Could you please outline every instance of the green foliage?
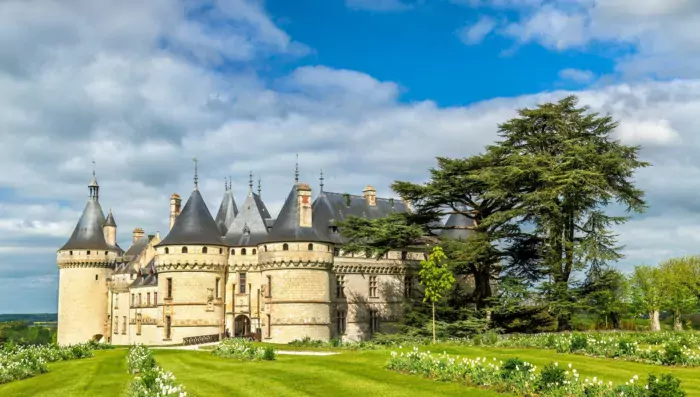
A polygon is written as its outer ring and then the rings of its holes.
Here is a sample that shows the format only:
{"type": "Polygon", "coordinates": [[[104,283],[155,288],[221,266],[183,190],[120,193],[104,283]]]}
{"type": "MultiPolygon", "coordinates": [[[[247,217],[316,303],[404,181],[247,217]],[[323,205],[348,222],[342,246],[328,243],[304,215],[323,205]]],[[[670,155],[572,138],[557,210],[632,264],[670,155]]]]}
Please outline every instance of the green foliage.
{"type": "Polygon", "coordinates": [[[37,325],[32,325],[23,321],[12,321],[10,322],[0,323],[0,343],[12,341],[11,342],[22,345],[42,345],[52,343],[56,336],[56,328],[37,325]]]}
{"type": "Polygon", "coordinates": [[[543,391],[561,388],[566,380],[566,370],[555,363],[550,363],[546,365],[541,369],[540,376],[537,383],[537,388],[542,391],[543,391]]]}
{"type": "Polygon", "coordinates": [[[441,247],[434,247],[428,259],[420,262],[421,266],[419,273],[421,285],[424,287],[424,302],[430,302],[434,303],[440,300],[451,288],[455,280],[452,273],[446,265],[447,259],[441,247]]]}
{"type": "Polygon", "coordinates": [[[662,374],[659,378],[656,375],[650,374],[648,378],[648,397],[683,397],[687,395],[681,388],[679,379],[670,374],[662,374]]]}
{"type": "Polygon", "coordinates": [[[231,358],[249,361],[271,361],[275,359],[275,354],[274,350],[268,350],[268,348],[258,347],[254,346],[252,342],[242,338],[233,338],[231,339],[226,339],[217,345],[215,347],[212,351],[213,355],[224,358],[231,358]]]}

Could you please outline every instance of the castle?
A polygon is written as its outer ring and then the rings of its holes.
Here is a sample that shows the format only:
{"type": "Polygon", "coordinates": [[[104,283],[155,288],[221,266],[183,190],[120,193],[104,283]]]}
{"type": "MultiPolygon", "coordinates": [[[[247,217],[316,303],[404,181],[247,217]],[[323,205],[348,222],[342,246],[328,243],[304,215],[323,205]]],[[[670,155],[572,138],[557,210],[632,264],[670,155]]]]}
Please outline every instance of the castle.
{"type": "Polygon", "coordinates": [[[420,250],[391,251],[380,259],[344,252],[342,248],[346,240],[339,232],[336,223],[352,216],[374,219],[396,212],[410,211],[410,205],[400,200],[377,198],[374,187],[366,186],[360,196],[323,191],[322,175],[320,194],[312,201],[310,185],[298,182],[298,175],[277,217],[273,219],[262,200],[259,185],[257,194],[253,191],[252,174],[248,193],[240,209],[236,205],[230,184],[226,184],[223,198],[216,218],[212,217],[198,189],[195,170],[194,189],[183,208],[178,193],[170,197],[170,230],[162,240],[158,233],[147,236],[142,228],[134,228],[131,246],[125,251],[116,243],[116,220],[111,210],[105,218],[99,201],[99,187],[93,171],[87,204],[68,242],[57,251],[57,263],[59,268],[58,343],[63,345],[84,342],[100,334],[103,341],[118,345],[134,344],[163,345],[217,340],[223,335],[240,336],[258,333],[263,342],[284,343],[306,337],[322,340],[336,338],[352,341],[367,339],[375,332],[390,332],[401,317],[404,298],[412,294],[417,284],[412,271],[423,257],[420,250]]]}

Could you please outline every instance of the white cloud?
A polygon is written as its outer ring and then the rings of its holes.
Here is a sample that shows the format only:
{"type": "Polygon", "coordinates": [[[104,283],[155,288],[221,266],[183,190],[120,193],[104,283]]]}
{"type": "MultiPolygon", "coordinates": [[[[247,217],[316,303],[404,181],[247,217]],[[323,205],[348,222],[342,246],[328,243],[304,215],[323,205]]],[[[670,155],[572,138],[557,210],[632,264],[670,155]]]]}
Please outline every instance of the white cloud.
{"type": "Polygon", "coordinates": [[[457,31],[457,35],[462,42],[468,45],[480,44],[485,38],[488,35],[493,31],[496,26],[496,22],[493,18],[487,17],[481,17],[476,23],[464,26],[457,31]]]}
{"type": "Polygon", "coordinates": [[[570,80],[577,83],[588,83],[594,80],[596,76],[592,71],[588,70],[584,70],[572,68],[568,68],[560,71],[558,76],[562,79],[566,80],[570,80]]]}
{"type": "Polygon", "coordinates": [[[396,11],[405,11],[413,8],[413,2],[402,0],[345,0],[346,6],[351,9],[383,12],[396,11]]]}

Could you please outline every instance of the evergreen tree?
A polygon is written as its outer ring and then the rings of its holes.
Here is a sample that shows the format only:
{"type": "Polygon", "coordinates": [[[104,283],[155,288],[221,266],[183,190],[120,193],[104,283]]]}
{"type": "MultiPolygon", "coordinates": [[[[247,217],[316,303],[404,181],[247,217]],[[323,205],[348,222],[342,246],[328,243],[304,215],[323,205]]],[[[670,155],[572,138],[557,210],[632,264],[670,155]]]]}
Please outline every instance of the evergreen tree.
{"type": "Polygon", "coordinates": [[[642,212],[646,205],[643,199],[643,192],[635,187],[632,180],[635,170],[650,165],[637,159],[639,148],[624,145],[612,138],[611,134],[618,124],[610,117],[588,112],[588,107],[577,107],[577,97],[570,96],[556,103],[543,104],[534,109],[523,109],[518,111],[519,116],[499,126],[500,141],[487,148],[497,166],[486,169],[480,178],[486,185],[486,200],[514,200],[518,204],[500,214],[501,218],[510,220],[517,219],[534,227],[532,236],[538,239],[542,264],[551,284],[548,290],[561,330],[570,328],[571,304],[575,299],[571,292],[572,273],[590,268],[602,268],[607,263],[622,257],[611,227],[626,221],[628,217],[607,215],[605,209],[610,203],[616,202],[626,207],[627,212],[642,212]]]}

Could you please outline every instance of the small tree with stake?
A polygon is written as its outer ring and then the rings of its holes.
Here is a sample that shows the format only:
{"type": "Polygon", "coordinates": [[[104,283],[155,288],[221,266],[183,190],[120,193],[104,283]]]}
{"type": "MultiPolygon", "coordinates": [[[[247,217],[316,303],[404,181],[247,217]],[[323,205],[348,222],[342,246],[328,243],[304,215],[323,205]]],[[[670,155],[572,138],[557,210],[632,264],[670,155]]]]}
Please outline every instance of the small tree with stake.
{"type": "Polygon", "coordinates": [[[451,288],[455,280],[451,270],[447,266],[447,258],[441,247],[437,246],[433,249],[428,259],[420,262],[421,268],[419,272],[420,282],[424,289],[424,302],[430,301],[432,306],[432,320],[433,342],[436,343],[436,330],[435,305],[451,288]]]}

